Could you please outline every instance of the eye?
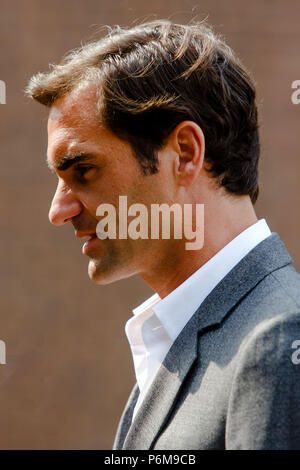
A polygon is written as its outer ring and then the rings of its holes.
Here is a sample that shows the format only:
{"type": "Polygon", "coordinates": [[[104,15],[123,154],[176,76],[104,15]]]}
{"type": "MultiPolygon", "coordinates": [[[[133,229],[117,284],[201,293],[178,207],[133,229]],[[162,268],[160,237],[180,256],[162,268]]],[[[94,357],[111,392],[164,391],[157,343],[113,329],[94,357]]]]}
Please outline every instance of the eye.
{"type": "Polygon", "coordinates": [[[88,174],[95,168],[89,165],[78,165],[75,169],[75,174],[76,178],[80,180],[80,181],[84,181],[88,175],[88,174]]]}

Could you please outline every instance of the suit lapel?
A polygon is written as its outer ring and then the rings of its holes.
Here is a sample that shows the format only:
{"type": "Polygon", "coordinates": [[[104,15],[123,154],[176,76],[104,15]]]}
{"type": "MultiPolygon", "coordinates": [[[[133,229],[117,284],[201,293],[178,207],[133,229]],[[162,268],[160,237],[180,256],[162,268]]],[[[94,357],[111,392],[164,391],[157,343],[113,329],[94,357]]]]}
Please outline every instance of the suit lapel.
{"type": "Polygon", "coordinates": [[[113,446],[114,450],[118,449],[122,449],[123,444],[129,428],[132,422],[132,417],[135,405],[137,401],[139,394],[139,389],[137,383],[133,389],[129,397],[126,405],[122,415],[120,421],[115,438],[113,446]]]}
{"type": "Polygon", "coordinates": [[[144,399],[138,411],[134,420],[127,433],[129,414],[131,419],[133,408],[137,398],[134,391],[125,410],[121,421],[118,441],[121,447],[124,440],[123,449],[149,449],[153,444],[176,402],[176,398],[187,375],[196,360],[202,360],[198,356],[198,338],[206,329],[215,327],[221,323],[225,316],[230,314],[236,304],[252,290],[263,278],[276,269],[288,264],[292,261],[283,244],[277,234],[273,234],[258,245],[244,258],[228,274],[207,297],[184,328],[171,347],[144,399]]]}

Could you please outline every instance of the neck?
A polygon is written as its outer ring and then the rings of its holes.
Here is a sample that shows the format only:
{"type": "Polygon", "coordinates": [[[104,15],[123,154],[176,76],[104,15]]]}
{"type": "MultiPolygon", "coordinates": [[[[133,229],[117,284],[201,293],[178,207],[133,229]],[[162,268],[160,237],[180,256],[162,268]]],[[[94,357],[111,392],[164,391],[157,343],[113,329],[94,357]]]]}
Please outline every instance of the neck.
{"type": "Polygon", "coordinates": [[[238,197],[222,197],[214,206],[205,204],[204,225],[204,246],[199,250],[186,250],[185,247],[186,240],[170,240],[167,247],[165,239],[161,241],[163,249],[159,256],[153,256],[156,260],[149,271],[140,274],[147,284],[163,298],[168,295],[238,235],[256,222],[257,218],[249,196],[240,196],[238,197]]]}

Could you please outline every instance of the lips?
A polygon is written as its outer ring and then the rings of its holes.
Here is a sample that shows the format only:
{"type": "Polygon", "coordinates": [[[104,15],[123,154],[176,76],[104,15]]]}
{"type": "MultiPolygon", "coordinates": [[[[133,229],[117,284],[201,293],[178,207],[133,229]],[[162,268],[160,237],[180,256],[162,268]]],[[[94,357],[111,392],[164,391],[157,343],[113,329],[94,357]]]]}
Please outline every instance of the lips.
{"type": "Polygon", "coordinates": [[[84,239],[88,240],[84,243],[84,244],[82,248],[82,253],[84,254],[88,254],[88,251],[92,248],[95,243],[97,239],[97,235],[94,231],[94,233],[85,231],[75,230],[75,234],[77,238],[84,239]]]}
{"type": "Polygon", "coordinates": [[[88,238],[88,239],[84,244],[82,248],[82,253],[86,255],[88,255],[88,253],[95,244],[97,242],[98,238],[96,234],[93,234],[93,235],[82,237],[80,238],[88,238]]]}

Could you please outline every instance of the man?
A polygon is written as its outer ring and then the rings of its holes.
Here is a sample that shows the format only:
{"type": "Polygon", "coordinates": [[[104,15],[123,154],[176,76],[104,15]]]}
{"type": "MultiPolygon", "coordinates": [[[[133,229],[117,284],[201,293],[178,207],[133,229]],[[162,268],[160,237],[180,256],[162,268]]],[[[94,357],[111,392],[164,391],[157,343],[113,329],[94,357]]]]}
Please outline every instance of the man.
{"type": "Polygon", "coordinates": [[[253,207],[258,194],[258,172],[259,144],[255,90],[250,78],[229,47],[204,24],[179,25],[166,21],[157,21],[126,29],[116,28],[106,37],[70,53],[61,64],[32,78],[27,88],[29,95],[49,108],[48,135],[48,163],[59,179],[49,215],[51,222],[59,226],[71,221],[77,237],[87,238],[82,252],[89,257],[89,277],[101,285],[138,273],[157,293],[133,312],[134,316],[126,323],[126,331],[132,351],[137,381],[122,416],[114,445],[118,449],[300,449],[300,371],[297,356],[297,341],[300,337],[300,282],[291,259],[278,235],[271,233],[265,220],[258,221],[253,207]],[[146,235],[126,236],[120,220],[119,196],[127,196],[127,206],[138,204],[150,210],[154,204],[181,207],[203,205],[205,210],[204,227],[199,227],[193,220],[191,228],[204,231],[204,243],[201,249],[186,249],[186,237],[150,237],[150,223],[146,235]],[[113,236],[103,235],[101,204],[111,204],[118,216],[113,236]]]}

